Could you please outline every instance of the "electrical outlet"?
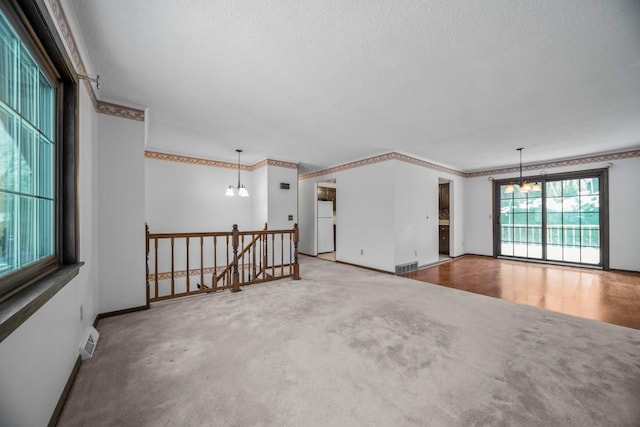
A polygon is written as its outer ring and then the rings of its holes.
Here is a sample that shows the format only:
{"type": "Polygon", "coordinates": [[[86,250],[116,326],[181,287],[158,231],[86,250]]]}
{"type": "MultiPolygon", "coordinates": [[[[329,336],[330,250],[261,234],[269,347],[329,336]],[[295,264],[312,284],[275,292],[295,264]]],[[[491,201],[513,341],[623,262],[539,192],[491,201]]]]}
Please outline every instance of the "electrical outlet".
{"type": "Polygon", "coordinates": [[[361,249],[360,252],[361,255],[365,254],[364,253],[363,249],[361,249]]]}
{"type": "Polygon", "coordinates": [[[417,250],[415,250],[414,253],[415,256],[417,256],[417,250]]]}
{"type": "Polygon", "coordinates": [[[293,221],[293,215],[288,215],[288,219],[289,221],[293,221]]]}
{"type": "Polygon", "coordinates": [[[80,308],[80,320],[83,320],[83,306],[81,303],[80,308]]]}

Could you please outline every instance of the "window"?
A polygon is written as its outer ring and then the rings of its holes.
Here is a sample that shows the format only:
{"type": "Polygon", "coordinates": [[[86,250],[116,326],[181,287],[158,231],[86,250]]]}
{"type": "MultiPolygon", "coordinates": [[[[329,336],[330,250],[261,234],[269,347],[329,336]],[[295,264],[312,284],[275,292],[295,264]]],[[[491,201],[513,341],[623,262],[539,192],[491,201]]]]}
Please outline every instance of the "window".
{"type": "Polygon", "coordinates": [[[55,231],[54,226],[55,142],[55,91],[52,78],[46,75],[13,29],[5,15],[0,12],[0,211],[0,278],[54,256],[55,231]]]}
{"type": "Polygon", "coordinates": [[[39,0],[25,0],[18,2],[0,2],[0,311],[10,314],[10,319],[0,323],[0,339],[15,328],[75,275],[78,267],[76,132],[77,100],[77,82],[71,63],[44,3],[39,0]]]}
{"type": "Polygon", "coordinates": [[[499,256],[533,259],[554,262],[599,266],[608,269],[608,262],[606,192],[607,170],[595,170],[548,176],[528,177],[528,181],[542,183],[538,191],[521,192],[518,185],[514,186],[514,192],[505,192],[507,185],[515,183],[511,180],[495,181],[495,217],[499,218],[496,227],[494,255],[499,256]]]}

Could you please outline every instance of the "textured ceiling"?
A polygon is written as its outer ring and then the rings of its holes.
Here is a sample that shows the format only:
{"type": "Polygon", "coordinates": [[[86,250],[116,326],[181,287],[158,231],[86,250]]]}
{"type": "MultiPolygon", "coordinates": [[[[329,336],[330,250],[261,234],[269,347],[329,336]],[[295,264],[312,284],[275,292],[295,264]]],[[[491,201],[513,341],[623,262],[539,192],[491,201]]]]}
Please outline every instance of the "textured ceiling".
{"type": "Polygon", "coordinates": [[[640,147],[640,0],[492,0],[478,1],[372,0],[350,1],[337,0],[227,1],[195,0],[68,0],[89,50],[89,62],[104,81],[98,96],[106,101],[150,108],[150,148],[235,162],[235,148],[244,148],[243,164],[269,158],[299,162],[305,172],[395,150],[465,171],[517,164],[517,147],[525,147],[525,163],[640,147]]]}

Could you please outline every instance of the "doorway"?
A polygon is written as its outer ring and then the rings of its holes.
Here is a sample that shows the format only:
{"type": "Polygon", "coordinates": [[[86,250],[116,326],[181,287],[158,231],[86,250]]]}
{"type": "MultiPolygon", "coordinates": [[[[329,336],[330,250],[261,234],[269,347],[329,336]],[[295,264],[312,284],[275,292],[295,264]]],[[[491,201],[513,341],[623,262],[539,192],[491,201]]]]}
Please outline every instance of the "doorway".
{"type": "Polygon", "coordinates": [[[336,207],[337,191],[336,180],[334,179],[317,183],[317,208],[316,213],[317,229],[317,253],[319,258],[331,261],[336,261],[336,252],[337,224],[336,207]]]}
{"type": "Polygon", "coordinates": [[[438,178],[438,210],[439,214],[438,219],[438,238],[439,256],[440,260],[446,259],[450,258],[450,238],[451,202],[450,204],[451,186],[449,179],[438,178]]]}

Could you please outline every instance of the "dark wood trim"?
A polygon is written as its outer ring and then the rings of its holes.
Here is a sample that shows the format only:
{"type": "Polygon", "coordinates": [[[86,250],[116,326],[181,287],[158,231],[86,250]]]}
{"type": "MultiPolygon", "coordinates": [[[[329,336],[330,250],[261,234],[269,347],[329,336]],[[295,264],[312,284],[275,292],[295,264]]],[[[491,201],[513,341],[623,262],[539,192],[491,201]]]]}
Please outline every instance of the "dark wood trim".
{"type": "Polygon", "coordinates": [[[611,269],[611,268],[607,271],[619,273],[636,275],[640,275],[640,271],[636,270],[615,269],[611,269]]]}
{"type": "Polygon", "coordinates": [[[465,253],[457,257],[453,257],[456,258],[460,258],[465,256],[469,256],[480,257],[495,258],[491,255],[480,254],[472,253],[465,253]]]}
{"type": "Polygon", "coordinates": [[[78,129],[77,125],[78,113],[78,86],[70,81],[63,91],[62,108],[63,113],[62,130],[60,149],[61,173],[57,174],[61,182],[58,183],[59,196],[57,205],[59,210],[59,229],[61,233],[59,240],[61,245],[59,256],[61,264],[74,263],[79,257],[79,231],[78,186],[78,163],[79,159],[78,146],[78,129]]]}
{"type": "Polygon", "coordinates": [[[47,8],[45,0],[12,0],[12,2],[17,3],[24,14],[38,39],[37,43],[41,51],[44,51],[49,62],[64,79],[69,78],[76,82],[75,68],[59,34],[55,23],[47,8]]]}
{"type": "Polygon", "coordinates": [[[606,271],[610,270],[609,260],[610,262],[609,245],[609,190],[608,169],[602,169],[600,186],[601,203],[600,210],[601,231],[600,232],[601,242],[600,242],[602,250],[601,255],[602,269],[606,271]]]}
{"type": "Polygon", "coordinates": [[[142,306],[134,307],[126,309],[119,310],[103,313],[98,314],[94,323],[94,327],[98,324],[99,320],[109,317],[117,316],[130,313],[147,310],[148,308],[146,304],[142,306]]]}
{"type": "Polygon", "coordinates": [[[391,272],[383,270],[365,266],[336,260],[335,262],[340,264],[347,265],[364,269],[390,275],[395,275],[394,272],[391,272]]]}
{"type": "Polygon", "coordinates": [[[13,19],[12,24],[24,43],[30,48],[34,57],[48,74],[56,91],[56,160],[55,219],[56,228],[55,245],[55,257],[44,259],[12,275],[2,278],[1,291],[5,293],[0,303],[9,310],[0,316],[0,341],[25,320],[22,316],[31,314],[58,291],[62,286],[70,281],[69,270],[75,276],[80,265],[79,258],[78,181],[78,93],[77,78],[69,57],[44,0],[10,0],[1,6],[8,18],[13,19]],[[26,295],[38,299],[33,301],[24,300],[26,295]]]}
{"type": "Polygon", "coordinates": [[[62,392],[52,415],[48,424],[49,427],[55,427],[58,423],[61,414],[76,378],[83,360],[78,356],[68,379],[62,392]]]}
{"type": "Polygon", "coordinates": [[[73,279],[78,274],[80,267],[84,264],[83,262],[65,266],[39,280],[15,294],[10,298],[0,303],[0,343],[15,330],[47,302],[63,287],[73,279]]]}

